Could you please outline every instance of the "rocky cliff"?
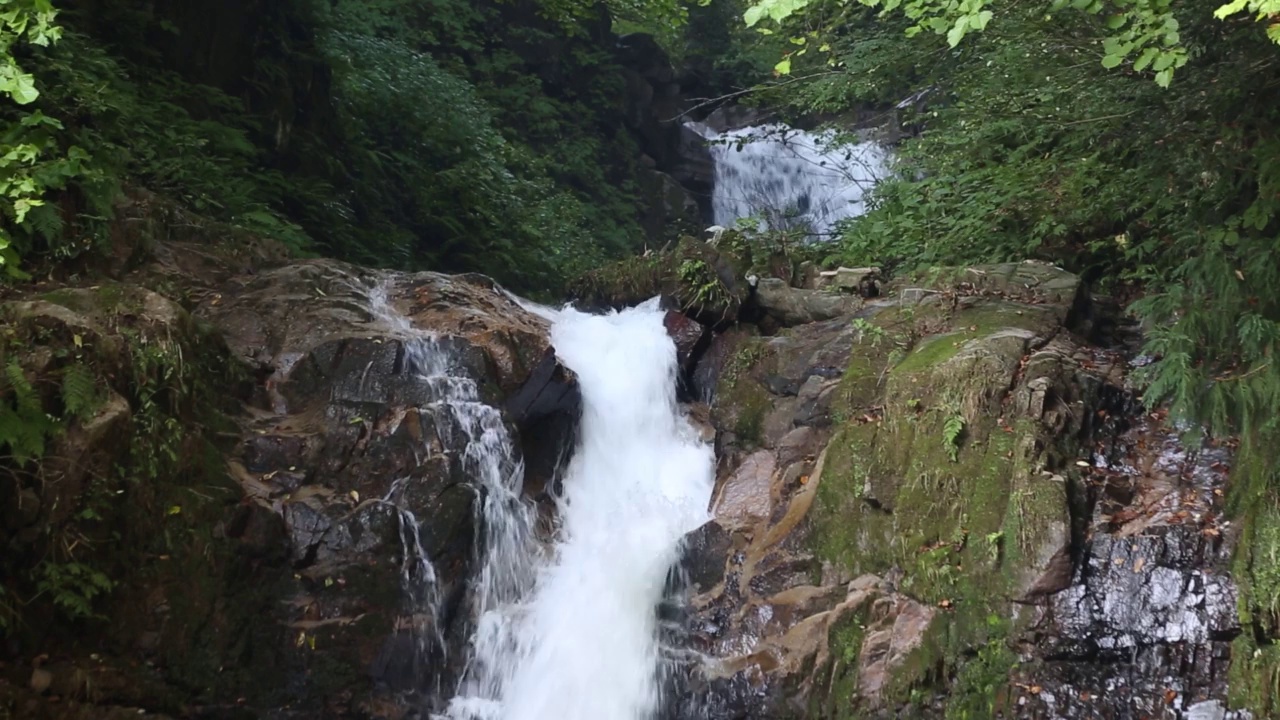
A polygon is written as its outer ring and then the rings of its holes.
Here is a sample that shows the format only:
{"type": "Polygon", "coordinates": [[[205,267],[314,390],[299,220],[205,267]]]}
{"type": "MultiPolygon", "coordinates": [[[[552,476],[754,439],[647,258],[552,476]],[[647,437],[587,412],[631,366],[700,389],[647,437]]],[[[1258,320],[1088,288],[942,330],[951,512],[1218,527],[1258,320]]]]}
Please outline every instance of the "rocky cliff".
{"type": "MultiPolygon", "coordinates": [[[[6,321],[4,362],[22,420],[48,418],[26,456],[2,459],[0,538],[4,545],[2,606],[8,639],[0,669],[0,717],[42,718],[173,717],[398,717],[415,704],[404,698],[452,683],[469,626],[467,579],[480,532],[473,507],[487,492],[479,462],[526,481],[528,494],[538,496],[576,414],[574,387],[550,351],[545,323],[484,277],[378,272],[326,260],[287,264],[267,247],[229,232],[216,246],[174,241],[135,253],[131,270],[93,285],[40,288],[0,303],[6,321]]],[[[136,211],[172,231],[191,219],[138,206],[136,211]]]]}
{"type": "MultiPolygon", "coordinates": [[[[1047,264],[1022,263],[946,269],[885,282],[874,268],[819,274],[778,255],[684,240],[669,250],[593,272],[576,287],[581,303],[601,307],[665,295],[686,400],[719,458],[712,520],[686,539],[684,607],[664,606],[673,638],[694,648],[669,718],[1069,717],[1240,718],[1237,702],[1268,703],[1264,674],[1268,615],[1240,616],[1232,557],[1241,529],[1226,518],[1232,444],[1189,444],[1135,404],[1123,334],[1075,277],[1047,264]]],[[[0,668],[0,717],[402,718],[429,706],[454,684],[471,618],[482,504],[507,493],[543,502],[578,413],[573,377],[557,364],[545,321],[485,277],[375,271],[330,261],[288,262],[270,246],[140,197],[120,228],[121,263],[93,282],[50,284],[0,298],[8,404],[1,419],[23,423],[4,460],[0,615],[7,632],[0,668]]],[[[1266,542],[1246,534],[1256,555],[1266,542]]]]}
{"type": "Polygon", "coordinates": [[[698,705],[714,718],[864,717],[1029,718],[1083,717],[1226,718],[1230,641],[1241,632],[1229,567],[1232,541],[1221,515],[1230,452],[1221,446],[1184,447],[1172,432],[1134,408],[1124,353],[1095,344],[1101,319],[1076,277],[1045,264],[1022,263],[953,269],[894,281],[871,299],[796,289],[783,282],[755,299],[783,330],[772,336],[725,334],[700,373],[716,380],[713,409],[720,466],[713,521],[690,537],[686,564],[693,598],[686,625],[691,642],[713,659],[691,673],[698,705]]]}

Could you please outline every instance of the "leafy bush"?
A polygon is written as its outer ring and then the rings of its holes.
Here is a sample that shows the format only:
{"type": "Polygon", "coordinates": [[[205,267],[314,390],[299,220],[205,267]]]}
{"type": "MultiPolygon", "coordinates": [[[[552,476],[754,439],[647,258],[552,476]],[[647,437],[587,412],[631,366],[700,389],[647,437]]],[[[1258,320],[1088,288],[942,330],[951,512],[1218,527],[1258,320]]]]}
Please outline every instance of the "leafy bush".
{"type": "Polygon", "coordinates": [[[1039,258],[1059,263],[1108,289],[1132,295],[1140,287],[1147,297],[1133,308],[1151,327],[1149,351],[1161,359],[1147,370],[1149,402],[1170,402],[1181,417],[1206,422],[1215,433],[1255,428],[1280,394],[1280,376],[1269,360],[1277,350],[1279,309],[1266,289],[1276,278],[1277,228],[1275,208],[1280,187],[1280,147],[1274,132],[1280,112],[1265,93],[1280,62],[1280,52],[1250,26],[1223,25],[1204,7],[1180,11],[1181,42],[1196,51],[1173,89],[1162,89],[1143,73],[1106,69],[1094,61],[1110,31],[1084,16],[1064,15],[1047,20],[1032,9],[1009,11],[982,33],[951,49],[940,37],[904,38],[904,21],[879,21],[866,10],[847,20],[831,44],[832,59],[843,71],[808,85],[791,99],[803,108],[830,111],[859,97],[871,102],[907,97],[922,86],[935,88],[916,114],[904,107],[895,112],[914,134],[898,148],[895,178],[875,189],[870,213],[846,223],[827,261],[911,270],[922,266],[1039,258]]]}

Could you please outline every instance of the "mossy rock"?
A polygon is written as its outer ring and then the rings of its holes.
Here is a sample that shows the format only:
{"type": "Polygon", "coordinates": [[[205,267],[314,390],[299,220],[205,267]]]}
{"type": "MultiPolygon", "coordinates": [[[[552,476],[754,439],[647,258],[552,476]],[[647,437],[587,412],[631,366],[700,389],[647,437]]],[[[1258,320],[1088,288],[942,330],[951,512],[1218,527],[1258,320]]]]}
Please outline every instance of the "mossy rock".
{"type": "MultiPolygon", "coordinates": [[[[241,556],[225,522],[243,493],[227,474],[223,440],[236,427],[231,417],[248,385],[218,334],[166,298],[134,285],[108,283],[93,287],[60,289],[0,306],[6,321],[0,363],[17,371],[38,393],[40,412],[53,419],[42,453],[24,464],[9,456],[0,463],[18,485],[0,485],[0,504],[9,506],[15,492],[31,512],[0,518],[4,599],[23,601],[21,614],[11,613],[0,619],[13,647],[76,658],[88,647],[126,649],[161,665],[166,686],[186,698],[209,699],[218,693],[248,695],[258,677],[267,685],[284,679],[270,674],[275,661],[261,654],[251,659],[240,651],[264,626],[278,600],[257,574],[264,559],[241,556]]],[[[13,408],[15,388],[12,374],[0,395],[13,408]]],[[[180,706],[152,695],[144,703],[159,709],[180,706]]]]}
{"type": "MultiPolygon", "coordinates": [[[[851,418],[838,426],[827,448],[826,464],[810,515],[810,544],[818,557],[853,574],[901,572],[898,588],[924,603],[944,608],[915,660],[902,666],[889,691],[888,702],[907,703],[930,696],[918,694],[939,666],[959,668],[966,685],[981,687],[990,697],[992,684],[963,658],[983,647],[992,667],[1007,660],[1002,638],[1027,620],[1018,603],[1047,585],[1064,582],[1062,560],[1070,545],[1072,480],[1063,472],[1045,471],[1047,458],[1070,454],[1070,448],[1052,452],[1045,447],[1074,441],[1050,428],[1052,415],[1029,397],[1051,386],[1068,398],[1079,392],[1065,388],[1076,382],[1069,366],[1056,349],[1039,350],[1059,329],[1055,310],[993,299],[971,300],[959,307],[946,330],[921,340],[897,364],[881,371],[851,369],[845,379],[854,394],[875,387],[869,377],[882,374],[880,413],[851,418]]],[[[985,706],[991,697],[948,700],[985,706]]]]}
{"type": "Polygon", "coordinates": [[[586,306],[618,308],[633,306],[657,296],[663,296],[676,308],[705,324],[716,326],[724,326],[734,321],[749,293],[742,270],[735,259],[696,239],[685,235],[671,250],[623,260],[585,274],[571,283],[570,294],[586,306]]]}
{"type": "Polygon", "coordinates": [[[893,280],[886,290],[885,295],[920,299],[932,294],[993,297],[1029,305],[1044,305],[1055,309],[1062,319],[1078,304],[1088,299],[1079,277],[1050,264],[1037,261],[1024,261],[995,264],[934,268],[918,271],[893,280]]]}
{"type": "Polygon", "coordinates": [[[1239,588],[1240,624],[1247,630],[1233,641],[1229,681],[1231,706],[1249,710],[1257,717],[1280,717],[1280,463],[1274,438],[1256,435],[1246,438],[1240,447],[1230,483],[1229,510],[1241,530],[1236,546],[1232,575],[1239,588]]]}

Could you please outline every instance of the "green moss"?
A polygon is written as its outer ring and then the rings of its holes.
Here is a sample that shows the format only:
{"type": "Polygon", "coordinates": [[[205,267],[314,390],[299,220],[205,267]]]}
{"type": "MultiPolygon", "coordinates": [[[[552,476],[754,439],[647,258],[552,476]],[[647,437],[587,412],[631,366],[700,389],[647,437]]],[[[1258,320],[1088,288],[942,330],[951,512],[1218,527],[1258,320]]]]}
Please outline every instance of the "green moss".
{"type": "Polygon", "coordinates": [[[1233,642],[1229,684],[1232,706],[1249,710],[1259,717],[1280,717],[1280,628],[1280,467],[1277,463],[1275,437],[1245,437],[1238,452],[1228,499],[1228,511],[1243,530],[1236,546],[1232,575],[1239,588],[1239,616],[1245,631],[1233,642]]]}
{"type": "Polygon", "coordinates": [[[857,703],[859,658],[865,635],[866,612],[864,608],[847,614],[831,626],[828,632],[828,647],[832,666],[820,670],[826,674],[816,683],[818,690],[809,696],[809,711],[805,717],[824,717],[836,720],[854,720],[860,716],[857,703]]]}
{"type": "Polygon", "coordinates": [[[926,339],[913,351],[908,354],[892,371],[896,374],[911,374],[937,367],[953,357],[970,341],[986,337],[1004,329],[1017,329],[1040,333],[1056,322],[1050,311],[1031,306],[995,301],[987,301],[976,307],[960,312],[952,321],[953,331],[926,339]]]}
{"type": "MultiPolygon", "coordinates": [[[[950,717],[984,717],[992,697],[980,689],[1002,684],[1012,663],[1004,644],[1013,612],[1011,600],[1019,591],[1049,532],[1059,530],[1066,517],[1066,483],[1032,472],[1038,425],[1026,419],[1009,428],[997,427],[995,417],[980,412],[964,418],[964,430],[950,444],[944,441],[968,395],[1004,394],[1008,389],[991,386],[993,377],[980,365],[940,375],[931,371],[956,354],[965,342],[1014,326],[1034,331],[1043,321],[1004,306],[963,312],[954,320],[966,328],[934,338],[892,371],[878,398],[885,414],[876,422],[847,418],[837,429],[830,444],[811,517],[814,529],[810,542],[817,557],[845,568],[850,574],[883,573],[896,566],[904,572],[898,587],[915,599],[941,608],[922,646],[893,675],[885,692],[897,703],[910,704],[931,694],[926,689],[956,676],[971,692],[950,717]]],[[[845,383],[866,388],[878,368],[864,362],[847,370],[845,383]]]]}
{"type": "Polygon", "coordinates": [[[976,333],[960,332],[951,333],[928,339],[917,348],[906,356],[904,360],[894,368],[894,372],[905,373],[911,373],[935,367],[955,356],[966,341],[977,337],[976,333]]]}
{"type": "Polygon", "coordinates": [[[736,389],[735,416],[733,429],[743,446],[757,446],[762,442],[764,420],[771,407],[770,397],[766,389],[753,379],[748,379],[739,383],[736,389]]]}
{"type": "Polygon", "coordinates": [[[761,338],[748,338],[742,342],[740,346],[730,357],[722,369],[719,379],[719,385],[727,392],[733,391],[739,380],[753,369],[766,356],[766,342],[761,338]]]}
{"type": "Polygon", "coordinates": [[[1000,636],[989,641],[979,649],[974,657],[962,665],[956,677],[949,697],[945,716],[947,720],[986,720],[1000,715],[1008,700],[1009,676],[1017,664],[1017,658],[1000,636]]]}

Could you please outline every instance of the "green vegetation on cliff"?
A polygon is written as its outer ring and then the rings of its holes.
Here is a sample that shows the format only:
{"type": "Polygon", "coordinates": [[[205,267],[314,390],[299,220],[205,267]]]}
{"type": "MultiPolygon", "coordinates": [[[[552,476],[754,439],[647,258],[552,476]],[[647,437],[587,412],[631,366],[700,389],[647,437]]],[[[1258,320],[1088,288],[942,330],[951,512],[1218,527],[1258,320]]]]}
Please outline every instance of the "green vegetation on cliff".
{"type": "Polygon", "coordinates": [[[1280,307],[1270,289],[1280,278],[1280,239],[1280,145],[1275,134],[1280,111],[1272,100],[1280,61],[1280,47],[1235,3],[1216,14],[1217,3],[1108,4],[1097,2],[1002,6],[984,3],[766,2],[747,11],[747,22],[794,39],[781,69],[797,81],[765,92],[761,101],[781,103],[796,113],[842,113],[867,105],[890,108],[907,96],[915,99],[886,113],[910,135],[899,147],[896,177],[875,190],[872,212],[847,224],[832,251],[831,262],[896,268],[1040,258],[1056,262],[1122,295],[1145,294],[1134,308],[1150,326],[1149,351],[1161,359],[1150,369],[1148,398],[1223,433],[1275,427],[1269,409],[1280,400],[1280,370],[1271,359],[1280,348],[1280,307]]]}
{"type": "Polygon", "coordinates": [[[547,291],[605,259],[635,252],[643,241],[635,183],[639,150],[625,126],[627,91],[606,17],[590,4],[571,2],[470,3],[453,1],[364,3],[298,0],[269,7],[201,2],[180,8],[119,0],[58,3],[32,0],[7,4],[0,36],[0,91],[8,100],[0,112],[6,154],[0,157],[0,193],[8,199],[0,226],[0,261],[11,276],[82,255],[88,263],[111,242],[106,231],[122,187],[139,186],[176,198],[198,213],[280,240],[297,252],[325,254],[368,264],[414,269],[485,272],[518,289],[547,291]]]}

